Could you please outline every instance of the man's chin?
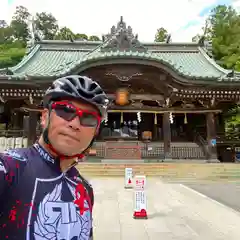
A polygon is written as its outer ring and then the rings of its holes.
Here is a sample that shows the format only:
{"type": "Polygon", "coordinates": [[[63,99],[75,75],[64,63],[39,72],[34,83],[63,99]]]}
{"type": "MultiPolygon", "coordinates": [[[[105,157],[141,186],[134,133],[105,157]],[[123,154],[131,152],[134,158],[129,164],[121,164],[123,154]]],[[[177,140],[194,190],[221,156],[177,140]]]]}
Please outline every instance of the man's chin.
{"type": "MultiPolygon", "coordinates": [[[[77,152],[76,149],[77,148],[71,149],[69,149],[69,145],[61,144],[57,146],[56,145],[55,149],[58,153],[64,156],[65,156],[69,157],[74,156],[78,154],[81,154],[81,152],[77,152]],[[64,149],[65,151],[62,150],[64,149]]],[[[79,149],[78,147],[77,149],[79,149]]]]}

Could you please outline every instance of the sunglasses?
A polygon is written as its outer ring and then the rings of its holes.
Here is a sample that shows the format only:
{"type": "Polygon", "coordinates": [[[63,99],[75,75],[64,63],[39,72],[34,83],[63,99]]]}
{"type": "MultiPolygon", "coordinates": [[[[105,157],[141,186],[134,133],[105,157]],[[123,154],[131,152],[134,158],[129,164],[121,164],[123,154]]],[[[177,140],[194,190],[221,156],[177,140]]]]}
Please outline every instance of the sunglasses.
{"type": "Polygon", "coordinates": [[[99,126],[101,121],[101,117],[95,112],[82,109],[76,107],[68,102],[54,102],[52,105],[52,110],[53,108],[57,115],[58,116],[67,121],[71,121],[77,117],[78,117],[81,125],[87,127],[97,127],[99,126]]]}

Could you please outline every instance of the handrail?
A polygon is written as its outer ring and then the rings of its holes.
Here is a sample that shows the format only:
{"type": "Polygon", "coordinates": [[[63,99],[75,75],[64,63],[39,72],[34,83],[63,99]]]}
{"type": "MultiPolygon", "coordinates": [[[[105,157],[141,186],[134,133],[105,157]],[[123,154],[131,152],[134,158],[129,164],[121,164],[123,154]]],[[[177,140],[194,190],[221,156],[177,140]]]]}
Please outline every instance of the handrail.
{"type": "Polygon", "coordinates": [[[207,142],[197,130],[194,130],[194,135],[195,133],[194,140],[202,149],[207,159],[210,157],[210,153],[208,148],[208,144],[207,142]]]}

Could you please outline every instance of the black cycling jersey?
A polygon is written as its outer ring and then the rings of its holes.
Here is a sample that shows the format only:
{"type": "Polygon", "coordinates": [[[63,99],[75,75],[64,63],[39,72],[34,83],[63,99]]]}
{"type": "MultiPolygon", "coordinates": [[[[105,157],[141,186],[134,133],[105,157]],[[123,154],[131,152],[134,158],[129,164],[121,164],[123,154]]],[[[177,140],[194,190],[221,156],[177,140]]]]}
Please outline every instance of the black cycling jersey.
{"type": "Polygon", "coordinates": [[[9,150],[0,154],[0,239],[19,240],[88,240],[93,239],[92,234],[92,222],[93,190],[91,186],[79,173],[74,166],[70,167],[65,173],[61,171],[59,159],[53,158],[46,150],[37,143],[30,148],[9,150]]]}

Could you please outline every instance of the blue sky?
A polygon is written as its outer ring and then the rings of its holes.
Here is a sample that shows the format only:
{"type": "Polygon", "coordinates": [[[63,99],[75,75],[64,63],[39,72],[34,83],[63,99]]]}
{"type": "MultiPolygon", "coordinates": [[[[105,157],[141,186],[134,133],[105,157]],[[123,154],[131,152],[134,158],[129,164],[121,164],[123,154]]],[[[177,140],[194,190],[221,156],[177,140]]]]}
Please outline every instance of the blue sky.
{"type": "Polygon", "coordinates": [[[200,17],[205,17],[203,16],[208,15],[211,10],[212,9],[218,5],[231,5],[233,1],[231,0],[217,0],[215,3],[208,6],[202,9],[199,14],[200,17]]]}
{"type": "Polygon", "coordinates": [[[164,27],[172,34],[173,41],[178,42],[189,42],[193,36],[200,32],[211,9],[219,4],[233,5],[236,9],[240,9],[240,0],[147,0],[120,0],[88,0],[86,1],[76,0],[0,0],[0,17],[10,21],[16,6],[21,5],[25,6],[33,14],[44,11],[52,13],[58,20],[59,25],[71,28],[74,32],[85,33],[89,35],[96,35],[100,36],[109,32],[112,25],[116,25],[122,15],[125,22],[133,28],[133,32],[139,35],[139,39],[146,42],[153,41],[157,28],[164,27]]]}
{"type": "MultiPolygon", "coordinates": [[[[219,5],[225,5],[230,6],[228,5],[233,5],[234,0],[217,0],[214,2],[210,3],[210,4],[205,6],[204,8],[200,9],[199,13],[196,19],[189,21],[186,25],[181,28],[182,29],[186,30],[192,27],[197,26],[202,23],[202,20],[207,18],[208,17],[210,13],[213,8],[219,5]]],[[[236,1],[234,2],[239,2],[237,1],[236,1]]]]}

